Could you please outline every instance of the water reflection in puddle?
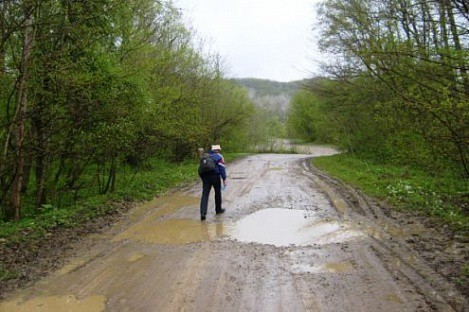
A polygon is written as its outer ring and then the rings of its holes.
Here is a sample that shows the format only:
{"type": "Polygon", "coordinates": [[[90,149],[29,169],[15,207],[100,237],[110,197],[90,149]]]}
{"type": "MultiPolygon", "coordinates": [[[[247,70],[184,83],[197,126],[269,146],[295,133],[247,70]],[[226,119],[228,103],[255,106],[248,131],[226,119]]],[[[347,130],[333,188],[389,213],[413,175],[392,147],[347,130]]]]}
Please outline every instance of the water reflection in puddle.
{"type": "Polygon", "coordinates": [[[116,240],[125,240],[123,239],[140,240],[150,243],[163,244],[184,244],[198,242],[210,241],[222,235],[224,230],[222,223],[209,223],[185,219],[170,219],[168,220],[160,221],[148,220],[132,227],[128,230],[117,237],[116,240]]]}
{"type": "Polygon", "coordinates": [[[324,265],[324,270],[328,272],[335,273],[342,273],[350,271],[353,269],[353,264],[350,262],[336,262],[334,263],[328,263],[324,265]]]}
{"type": "Polygon", "coordinates": [[[145,255],[137,253],[133,253],[133,255],[132,253],[128,259],[127,258],[128,262],[135,262],[140,260],[144,258],[145,256],[145,255]]]}
{"type": "Polygon", "coordinates": [[[240,220],[231,230],[230,236],[235,239],[242,242],[252,242],[264,244],[271,244],[277,246],[326,244],[346,241],[363,235],[362,233],[352,230],[348,227],[337,222],[329,222],[321,220],[306,218],[305,211],[289,209],[273,208],[258,211],[240,220]]]}
{"type": "MultiPolygon", "coordinates": [[[[203,222],[186,219],[173,219],[161,220],[162,216],[173,214],[185,208],[189,210],[198,210],[199,198],[184,196],[180,194],[164,196],[155,199],[138,207],[132,216],[135,220],[143,215],[148,214],[141,220],[123,232],[114,237],[112,241],[132,240],[136,240],[159,244],[183,244],[197,242],[210,241],[222,235],[223,229],[223,224],[210,224],[203,222]]],[[[140,260],[142,257],[136,256],[128,261],[132,262],[140,260]]]]}

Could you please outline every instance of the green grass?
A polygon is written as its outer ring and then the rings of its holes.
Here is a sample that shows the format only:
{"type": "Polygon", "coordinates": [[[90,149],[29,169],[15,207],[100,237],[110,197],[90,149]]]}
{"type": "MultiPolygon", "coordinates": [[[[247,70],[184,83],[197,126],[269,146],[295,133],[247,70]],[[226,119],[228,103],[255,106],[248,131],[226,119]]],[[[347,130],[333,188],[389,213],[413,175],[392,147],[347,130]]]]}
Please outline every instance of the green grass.
{"type": "Polygon", "coordinates": [[[253,154],[251,153],[222,153],[224,157],[226,163],[227,161],[228,163],[233,160],[244,157],[251,155],[253,154]]]}
{"type": "MultiPolygon", "coordinates": [[[[29,210],[22,211],[22,219],[18,222],[8,222],[0,221],[0,242],[9,243],[42,238],[50,229],[58,227],[73,227],[85,223],[94,218],[110,214],[119,209],[115,202],[138,202],[148,200],[184,183],[192,183],[198,179],[197,169],[198,165],[197,160],[190,160],[179,163],[175,163],[159,159],[153,159],[138,170],[128,167],[122,168],[117,176],[115,191],[104,195],[99,195],[97,189],[91,189],[81,192],[78,201],[72,204],[66,204],[62,206],[44,205],[40,213],[29,210]]],[[[243,153],[228,153],[224,155],[226,162],[248,155],[243,153]]],[[[94,179],[93,172],[83,179],[94,179]]],[[[33,202],[32,198],[24,198],[25,202],[33,202]]]]}
{"type": "Polygon", "coordinates": [[[0,222],[0,238],[6,239],[10,242],[20,241],[42,237],[50,229],[56,227],[72,227],[97,217],[112,213],[118,208],[111,203],[122,201],[139,201],[148,200],[182,183],[194,181],[197,175],[197,163],[193,161],[188,161],[178,164],[162,160],[153,159],[142,169],[123,168],[117,176],[116,188],[114,192],[103,195],[98,195],[95,189],[80,193],[80,199],[72,205],[65,205],[61,207],[56,207],[52,205],[45,205],[39,214],[28,213],[18,222],[0,222]]]}
{"type": "Polygon", "coordinates": [[[193,181],[197,176],[197,161],[187,161],[180,163],[172,163],[167,161],[155,159],[148,163],[145,169],[135,172],[129,168],[118,179],[116,187],[117,191],[111,195],[113,199],[117,200],[121,199],[132,200],[148,200],[161,193],[182,183],[193,181]]]}
{"type": "Polygon", "coordinates": [[[418,211],[437,218],[448,224],[455,230],[466,233],[469,231],[468,204],[469,189],[467,180],[461,179],[449,173],[433,176],[423,171],[413,168],[398,166],[377,164],[346,154],[316,158],[312,160],[313,165],[325,171],[351,185],[360,189],[365,193],[388,203],[397,209],[418,211]]]}
{"type": "Polygon", "coordinates": [[[181,183],[194,180],[196,176],[196,163],[188,161],[180,164],[176,164],[156,159],[151,161],[143,169],[137,170],[125,167],[117,176],[116,188],[114,192],[101,195],[94,189],[85,190],[81,192],[78,201],[72,204],[67,203],[62,206],[50,205],[44,205],[40,213],[24,210],[22,219],[18,222],[0,222],[0,238],[4,238],[10,241],[40,237],[46,233],[48,229],[61,226],[70,227],[113,212],[118,208],[111,203],[118,201],[137,201],[148,200],[161,193],[181,183]]]}
{"type": "Polygon", "coordinates": [[[4,265],[1,262],[0,264],[0,281],[4,281],[12,279],[17,278],[19,277],[19,273],[17,272],[10,271],[5,269],[4,265]]]}

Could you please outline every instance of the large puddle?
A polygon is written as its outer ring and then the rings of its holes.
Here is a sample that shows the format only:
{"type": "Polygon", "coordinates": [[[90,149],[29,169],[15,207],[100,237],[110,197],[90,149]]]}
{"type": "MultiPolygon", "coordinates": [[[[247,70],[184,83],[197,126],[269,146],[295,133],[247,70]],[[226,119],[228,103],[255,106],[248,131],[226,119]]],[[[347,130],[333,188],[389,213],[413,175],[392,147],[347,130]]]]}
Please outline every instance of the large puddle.
{"type": "Polygon", "coordinates": [[[361,232],[356,231],[345,225],[337,222],[320,220],[306,216],[304,211],[299,210],[276,208],[271,208],[258,211],[238,221],[230,231],[230,237],[242,242],[251,242],[263,244],[269,244],[277,246],[302,245],[319,245],[342,242],[350,240],[354,238],[364,236],[361,232]]]}
{"type": "Polygon", "coordinates": [[[188,208],[198,212],[198,204],[200,199],[196,197],[190,197],[177,194],[176,195],[159,197],[145,204],[138,207],[132,216],[135,219],[147,214],[144,218],[120,234],[113,238],[113,241],[132,240],[136,240],[159,244],[182,244],[198,242],[209,241],[221,235],[223,231],[223,223],[216,224],[197,221],[189,219],[170,219],[162,220],[161,217],[175,213],[183,208],[188,208]]]}
{"type": "Polygon", "coordinates": [[[209,223],[187,219],[180,219],[156,220],[153,218],[148,218],[148,219],[132,227],[115,238],[116,241],[128,239],[144,241],[149,243],[162,244],[185,244],[190,243],[210,241],[223,235],[224,227],[223,223],[209,223]]]}

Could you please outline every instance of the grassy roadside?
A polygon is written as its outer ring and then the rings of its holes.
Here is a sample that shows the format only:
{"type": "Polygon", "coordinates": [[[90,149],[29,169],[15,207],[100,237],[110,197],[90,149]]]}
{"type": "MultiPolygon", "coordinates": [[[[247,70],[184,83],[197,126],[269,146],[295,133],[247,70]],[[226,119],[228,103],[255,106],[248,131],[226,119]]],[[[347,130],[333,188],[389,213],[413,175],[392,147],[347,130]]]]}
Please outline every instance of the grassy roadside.
{"type": "MultiPolygon", "coordinates": [[[[82,194],[80,199],[72,206],[60,207],[45,205],[41,213],[34,213],[23,212],[23,218],[18,222],[8,222],[0,221],[0,243],[14,243],[32,239],[39,239],[47,234],[50,229],[61,227],[71,227],[78,226],[95,218],[115,213],[122,209],[122,202],[132,203],[148,200],[184,183],[190,183],[197,180],[197,170],[198,164],[196,160],[187,161],[180,163],[173,163],[163,160],[153,159],[142,169],[138,171],[128,168],[118,175],[115,191],[104,195],[90,194],[82,194]]],[[[228,162],[246,154],[224,154],[228,162]]]]}
{"type": "Polygon", "coordinates": [[[467,234],[469,230],[468,202],[469,190],[468,182],[447,174],[433,177],[422,171],[411,168],[388,165],[379,165],[345,154],[324,157],[319,157],[312,160],[313,165],[339,179],[360,189],[365,193],[388,203],[397,209],[417,211],[436,218],[449,225],[458,232],[467,234]]]}

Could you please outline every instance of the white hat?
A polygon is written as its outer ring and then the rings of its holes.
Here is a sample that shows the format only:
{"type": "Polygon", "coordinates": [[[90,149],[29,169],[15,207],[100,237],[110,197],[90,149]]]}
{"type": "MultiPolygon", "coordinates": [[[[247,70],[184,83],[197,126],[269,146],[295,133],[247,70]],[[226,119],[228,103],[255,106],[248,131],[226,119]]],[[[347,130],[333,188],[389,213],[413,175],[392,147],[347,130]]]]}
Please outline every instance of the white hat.
{"type": "Polygon", "coordinates": [[[219,145],[212,145],[211,148],[211,150],[220,150],[221,152],[221,146],[219,145]]]}

